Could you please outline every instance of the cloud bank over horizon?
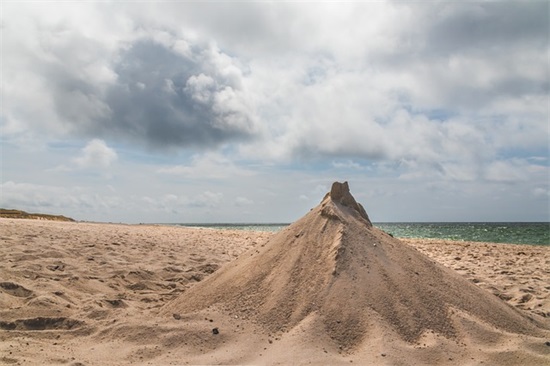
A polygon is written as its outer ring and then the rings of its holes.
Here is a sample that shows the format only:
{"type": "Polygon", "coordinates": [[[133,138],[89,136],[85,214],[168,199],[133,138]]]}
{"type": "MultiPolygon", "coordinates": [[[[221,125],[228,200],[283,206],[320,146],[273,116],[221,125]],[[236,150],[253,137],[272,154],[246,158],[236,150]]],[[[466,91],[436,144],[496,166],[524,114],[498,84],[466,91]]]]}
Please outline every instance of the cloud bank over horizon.
{"type": "Polygon", "coordinates": [[[81,219],[138,222],[209,222],[292,221],[318,202],[333,180],[349,180],[353,192],[377,221],[549,221],[549,89],[549,4],[542,2],[404,3],[391,2],[323,4],[264,3],[65,3],[52,7],[47,4],[9,2],[4,5],[3,34],[3,107],[0,121],[3,156],[0,205],[69,214],[81,219]]]}

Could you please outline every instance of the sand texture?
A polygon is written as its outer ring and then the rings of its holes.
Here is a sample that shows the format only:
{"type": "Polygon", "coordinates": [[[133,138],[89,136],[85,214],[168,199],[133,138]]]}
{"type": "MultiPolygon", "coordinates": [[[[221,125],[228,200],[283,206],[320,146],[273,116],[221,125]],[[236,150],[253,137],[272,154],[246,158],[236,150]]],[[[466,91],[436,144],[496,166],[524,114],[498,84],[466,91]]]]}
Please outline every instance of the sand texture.
{"type": "Polygon", "coordinates": [[[0,220],[0,364],[43,365],[80,365],[285,364],[486,365],[550,365],[550,272],[550,248],[533,246],[424,240],[399,241],[372,226],[360,205],[348,198],[345,191],[335,198],[328,194],[320,205],[279,234],[157,226],[101,224],[5,219],[0,220]]]}

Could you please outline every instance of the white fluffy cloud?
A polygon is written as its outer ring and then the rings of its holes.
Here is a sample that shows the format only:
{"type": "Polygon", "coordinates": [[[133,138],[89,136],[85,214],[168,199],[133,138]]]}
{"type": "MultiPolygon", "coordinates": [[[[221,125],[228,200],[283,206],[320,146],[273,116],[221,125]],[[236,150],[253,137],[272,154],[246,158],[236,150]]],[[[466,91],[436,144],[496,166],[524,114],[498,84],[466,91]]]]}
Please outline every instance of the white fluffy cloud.
{"type": "Polygon", "coordinates": [[[81,154],[73,160],[76,165],[81,168],[108,168],[118,157],[116,151],[108,146],[103,140],[97,139],[93,139],[81,150],[81,154]]]}

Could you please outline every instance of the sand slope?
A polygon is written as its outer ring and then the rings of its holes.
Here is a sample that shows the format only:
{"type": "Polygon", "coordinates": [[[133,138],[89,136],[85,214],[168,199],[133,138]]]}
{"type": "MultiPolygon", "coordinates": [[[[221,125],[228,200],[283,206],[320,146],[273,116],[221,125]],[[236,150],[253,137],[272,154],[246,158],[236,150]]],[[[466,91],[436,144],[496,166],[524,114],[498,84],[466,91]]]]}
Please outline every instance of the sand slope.
{"type": "Polygon", "coordinates": [[[517,308],[550,320],[550,259],[548,255],[550,247],[522,245],[507,245],[491,243],[465,242],[425,239],[409,239],[405,242],[447,267],[451,268],[480,287],[492,293],[517,308]]]}
{"type": "MultiPolygon", "coordinates": [[[[328,216],[342,214],[335,211],[317,218],[314,226],[326,221],[325,232],[343,232],[328,239],[320,230],[284,232],[285,251],[269,249],[274,238],[273,234],[155,226],[99,224],[0,219],[0,364],[43,365],[296,364],[376,364],[399,365],[437,364],[446,365],[550,365],[548,321],[542,314],[550,313],[548,292],[550,249],[542,247],[432,241],[410,241],[411,246],[386,242],[387,235],[370,229],[368,240],[382,240],[385,245],[363,246],[365,233],[344,228],[328,216]],[[418,292],[397,283],[407,276],[422,278],[425,283],[435,283],[432,278],[448,272],[476,288],[484,288],[481,294],[497,301],[497,309],[506,301],[518,310],[506,305],[503,311],[507,324],[462,307],[451,299],[443,307],[433,302],[434,296],[407,297],[418,292]],[[256,302],[255,293],[241,290],[242,300],[227,298],[222,289],[201,297],[193,295],[208,282],[235,268],[235,257],[241,262],[255,261],[269,252],[275,258],[260,270],[269,272],[259,286],[275,285],[271,294],[262,293],[263,302],[256,302]],[[389,265],[385,261],[401,255],[407,263],[409,254],[416,264],[418,250],[456,271],[442,267],[422,256],[423,270],[411,264],[389,265]],[[407,309],[429,303],[437,316],[426,322],[429,312],[418,311],[419,322],[407,309]],[[302,246],[301,238],[317,234],[321,246],[302,246]],[[330,262],[312,260],[328,247],[332,248],[330,262]],[[361,293],[379,294],[385,292],[386,300],[374,299],[361,293]],[[398,299],[387,287],[390,283],[399,290],[398,299]],[[522,303],[518,299],[528,292],[533,297],[522,303]],[[370,280],[366,288],[355,285],[370,280]],[[380,288],[371,288],[372,283],[383,284],[380,288]],[[303,284],[316,282],[312,289],[303,284]],[[509,295],[500,298],[490,293],[509,295]],[[445,306],[453,312],[445,315],[445,306]],[[294,261],[287,264],[283,257],[294,261]],[[363,305],[364,313],[356,309],[363,305]]],[[[365,223],[368,219],[359,214],[352,219],[365,223]]],[[[250,273],[259,270],[251,266],[250,273]]]]}

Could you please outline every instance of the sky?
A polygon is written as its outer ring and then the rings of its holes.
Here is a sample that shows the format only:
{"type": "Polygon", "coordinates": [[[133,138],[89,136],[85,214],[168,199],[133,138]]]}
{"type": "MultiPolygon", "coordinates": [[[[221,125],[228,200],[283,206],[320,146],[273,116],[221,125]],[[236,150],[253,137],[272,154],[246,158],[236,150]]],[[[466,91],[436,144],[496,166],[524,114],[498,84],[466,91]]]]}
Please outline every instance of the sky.
{"type": "Polygon", "coordinates": [[[333,181],[348,181],[353,194],[374,222],[515,221],[550,221],[549,119],[550,115],[550,4],[545,1],[421,1],[320,2],[204,1],[1,1],[1,9],[0,207],[65,215],[80,220],[135,223],[293,222],[320,202],[333,181]]]}

